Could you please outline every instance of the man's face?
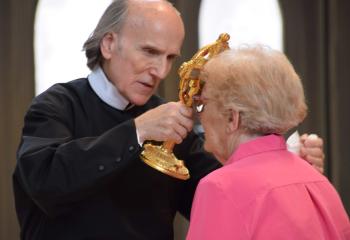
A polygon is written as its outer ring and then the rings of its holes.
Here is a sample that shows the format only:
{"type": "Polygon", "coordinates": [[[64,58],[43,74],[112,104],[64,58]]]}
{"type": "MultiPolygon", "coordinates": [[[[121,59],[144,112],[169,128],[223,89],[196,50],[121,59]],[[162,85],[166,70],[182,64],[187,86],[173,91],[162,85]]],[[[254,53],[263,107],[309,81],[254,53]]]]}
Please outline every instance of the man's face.
{"type": "Polygon", "coordinates": [[[125,24],[120,33],[110,33],[110,40],[111,54],[104,57],[103,68],[109,80],[116,86],[120,93],[132,103],[137,105],[141,105],[145,104],[156,90],[161,80],[165,78],[171,69],[173,61],[180,54],[180,50],[184,36],[184,31],[182,22],[179,16],[171,9],[160,9],[160,11],[149,12],[137,15],[130,12],[125,24]]]}

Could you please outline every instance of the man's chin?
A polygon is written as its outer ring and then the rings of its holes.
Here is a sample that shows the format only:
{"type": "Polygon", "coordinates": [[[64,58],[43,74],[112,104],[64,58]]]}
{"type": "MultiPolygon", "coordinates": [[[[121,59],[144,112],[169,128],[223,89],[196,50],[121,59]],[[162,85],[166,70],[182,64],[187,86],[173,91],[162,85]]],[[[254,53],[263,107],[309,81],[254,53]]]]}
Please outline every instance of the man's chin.
{"type": "Polygon", "coordinates": [[[130,100],[131,103],[136,105],[137,106],[142,106],[146,104],[149,100],[151,96],[151,95],[149,96],[139,96],[135,97],[130,100]]]}

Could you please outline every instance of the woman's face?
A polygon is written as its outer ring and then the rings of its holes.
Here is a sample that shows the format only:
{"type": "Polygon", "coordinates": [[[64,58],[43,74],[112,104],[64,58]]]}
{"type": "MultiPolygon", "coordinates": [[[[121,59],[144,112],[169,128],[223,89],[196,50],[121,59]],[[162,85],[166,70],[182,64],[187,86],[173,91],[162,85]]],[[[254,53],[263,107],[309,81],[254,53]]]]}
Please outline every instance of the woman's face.
{"type": "Polygon", "coordinates": [[[226,162],[227,158],[232,154],[229,152],[228,145],[228,133],[227,129],[229,121],[224,115],[220,113],[215,102],[215,99],[211,99],[207,97],[206,93],[207,93],[206,89],[204,86],[200,99],[204,107],[199,115],[200,120],[205,132],[205,142],[204,147],[206,151],[210,152],[222,163],[226,162]]]}

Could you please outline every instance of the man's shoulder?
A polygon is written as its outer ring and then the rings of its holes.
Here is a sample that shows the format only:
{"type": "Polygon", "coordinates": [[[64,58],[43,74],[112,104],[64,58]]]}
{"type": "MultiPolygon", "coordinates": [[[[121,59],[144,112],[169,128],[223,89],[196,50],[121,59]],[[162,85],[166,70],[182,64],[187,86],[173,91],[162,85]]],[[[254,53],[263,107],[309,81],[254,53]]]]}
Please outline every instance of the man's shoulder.
{"type": "Polygon", "coordinates": [[[57,83],[53,85],[41,94],[38,96],[42,95],[55,93],[68,94],[73,92],[71,91],[73,91],[77,92],[86,90],[89,86],[87,79],[88,78],[80,78],[67,82],[61,83],[57,83]]]}
{"type": "Polygon", "coordinates": [[[89,85],[87,79],[88,78],[80,78],[78,79],[63,83],[57,83],[53,85],[46,90],[35,97],[35,99],[40,100],[41,100],[52,97],[56,97],[61,96],[61,97],[65,96],[69,96],[76,95],[89,89],[89,85]]]}
{"type": "Polygon", "coordinates": [[[53,109],[58,108],[63,108],[75,103],[80,102],[81,99],[87,99],[92,92],[86,77],[78,79],[63,83],[56,83],[33,99],[31,104],[31,108],[41,107],[53,109]]]}

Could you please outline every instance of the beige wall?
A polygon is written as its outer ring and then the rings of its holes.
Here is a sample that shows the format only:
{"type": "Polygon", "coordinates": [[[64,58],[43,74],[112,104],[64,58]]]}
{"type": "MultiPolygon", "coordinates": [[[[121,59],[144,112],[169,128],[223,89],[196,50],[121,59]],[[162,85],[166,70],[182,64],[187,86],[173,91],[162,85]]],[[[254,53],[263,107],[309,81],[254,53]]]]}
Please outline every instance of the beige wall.
{"type": "Polygon", "coordinates": [[[32,42],[35,1],[23,0],[1,0],[0,3],[0,239],[12,240],[19,239],[17,222],[14,209],[11,177],[15,163],[15,153],[18,143],[23,120],[23,115],[33,95],[34,76],[33,71],[33,44],[32,42]]]}

